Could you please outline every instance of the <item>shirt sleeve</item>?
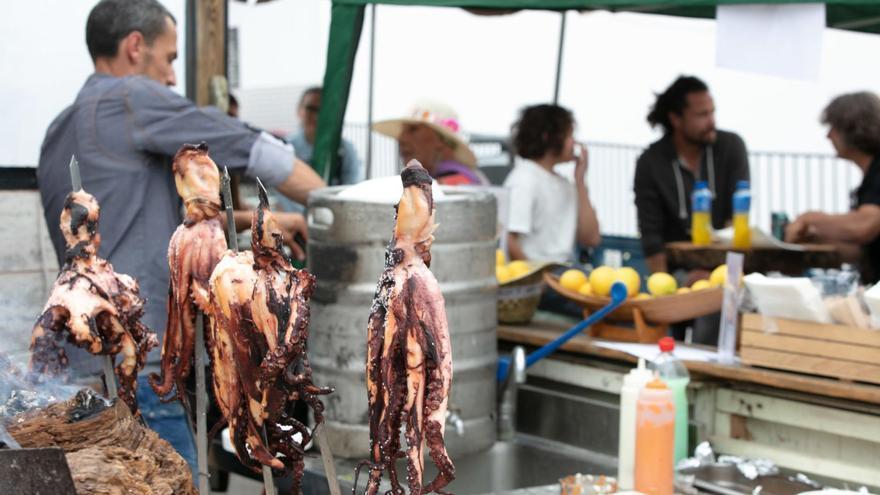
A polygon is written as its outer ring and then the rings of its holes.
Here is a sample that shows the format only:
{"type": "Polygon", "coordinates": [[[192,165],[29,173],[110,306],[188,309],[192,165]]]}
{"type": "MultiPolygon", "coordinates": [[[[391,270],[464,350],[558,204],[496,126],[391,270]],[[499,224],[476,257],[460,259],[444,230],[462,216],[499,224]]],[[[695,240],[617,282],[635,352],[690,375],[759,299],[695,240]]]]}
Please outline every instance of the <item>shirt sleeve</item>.
{"type": "Polygon", "coordinates": [[[346,185],[359,183],[364,180],[365,171],[363,169],[362,162],[358,156],[356,150],[350,141],[342,140],[343,151],[341,177],[341,183],[346,185]]]}
{"type": "Polygon", "coordinates": [[[294,167],[295,151],[292,145],[281,140],[266,132],[261,132],[251,149],[245,174],[254,178],[259,177],[264,184],[274,187],[282,183],[291,173],[294,167]]]}
{"type": "Polygon", "coordinates": [[[183,143],[207,142],[213,160],[220,166],[225,166],[231,169],[249,169],[252,150],[261,133],[250,128],[240,121],[224,114],[214,107],[199,108],[194,103],[164,86],[145,77],[129,77],[126,82],[126,110],[134,145],[141,150],[168,156],[173,156],[183,143]]]}
{"type": "Polygon", "coordinates": [[[870,170],[863,180],[865,181],[860,198],[859,205],[871,204],[880,206],[880,173],[873,173],[873,175],[870,170]]]}
{"type": "Polygon", "coordinates": [[[507,228],[511,232],[521,234],[530,234],[533,229],[533,208],[535,201],[536,192],[532,182],[527,180],[523,180],[518,175],[514,175],[514,170],[505,185],[510,192],[509,199],[509,215],[507,228]]]}
{"type": "Polygon", "coordinates": [[[637,161],[634,183],[635,202],[637,211],[637,217],[644,257],[648,257],[664,251],[663,227],[664,223],[663,209],[658,188],[652,177],[650,160],[643,155],[637,161]]]}

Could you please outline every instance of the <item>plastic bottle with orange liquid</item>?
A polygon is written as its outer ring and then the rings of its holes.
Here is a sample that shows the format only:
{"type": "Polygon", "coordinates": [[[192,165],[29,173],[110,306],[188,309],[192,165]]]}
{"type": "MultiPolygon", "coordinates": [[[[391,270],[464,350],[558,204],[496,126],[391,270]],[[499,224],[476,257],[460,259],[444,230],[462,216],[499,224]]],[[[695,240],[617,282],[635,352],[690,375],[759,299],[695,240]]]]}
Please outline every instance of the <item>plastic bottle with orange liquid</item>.
{"type": "Polygon", "coordinates": [[[650,495],[673,495],[674,474],[673,457],[675,434],[675,408],[672,392],[661,379],[655,378],[642,389],[637,405],[636,455],[635,464],[635,491],[650,495]]]}
{"type": "Polygon", "coordinates": [[[692,195],[691,230],[691,240],[694,245],[702,246],[711,244],[712,226],[711,208],[712,198],[712,192],[709,190],[707,181],[698,181],[695,185],[692,195]]]}

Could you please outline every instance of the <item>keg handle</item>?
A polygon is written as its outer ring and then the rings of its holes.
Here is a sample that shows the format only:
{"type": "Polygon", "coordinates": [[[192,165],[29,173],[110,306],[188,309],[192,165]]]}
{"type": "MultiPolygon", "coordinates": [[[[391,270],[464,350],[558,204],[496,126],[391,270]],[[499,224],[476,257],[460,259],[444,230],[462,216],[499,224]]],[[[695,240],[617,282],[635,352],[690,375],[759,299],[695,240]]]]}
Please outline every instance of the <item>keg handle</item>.
{"type": "Polygon", "coordinates": [[[307,216],[308,228],[320,231],[327,231],[331,229],[334,223],[335,218],[333,210],[329,207],[325,206],[311,206],[308,210],[307,216]]]}

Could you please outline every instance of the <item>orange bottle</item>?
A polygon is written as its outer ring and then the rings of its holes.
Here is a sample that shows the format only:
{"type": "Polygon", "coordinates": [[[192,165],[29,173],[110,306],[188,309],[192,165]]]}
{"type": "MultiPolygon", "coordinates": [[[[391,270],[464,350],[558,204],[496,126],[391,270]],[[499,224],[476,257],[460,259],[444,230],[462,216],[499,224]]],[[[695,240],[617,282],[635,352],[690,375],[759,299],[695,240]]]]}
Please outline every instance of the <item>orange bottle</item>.
{"type": "Polygon", "coordinates": [[[648,495],[673,495],[674,471],[673,461],[675,433],[675,408],[672,392],[661,379],[655,378],[642,389],[637,404],[636,456],[635,463],[635,490],[648,495]]]}

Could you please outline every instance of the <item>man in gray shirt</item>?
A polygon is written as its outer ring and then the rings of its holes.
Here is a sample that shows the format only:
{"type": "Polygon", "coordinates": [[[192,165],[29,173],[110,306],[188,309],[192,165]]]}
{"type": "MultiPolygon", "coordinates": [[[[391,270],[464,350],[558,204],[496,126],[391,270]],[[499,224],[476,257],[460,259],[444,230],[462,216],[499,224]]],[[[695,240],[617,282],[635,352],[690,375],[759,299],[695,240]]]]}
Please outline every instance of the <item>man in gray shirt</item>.
{"type": "MultiPolygon", "coordinates": [[[[165,329],[169,271],[166,258],[168,243],[181,218],[181,202],[175,189],[170,160],[181,144],[207,142],[214,162],[260,179],[295,201],[306,203],[309,192],[325,185],[310,167],[295,158],[292,147],[264,133],[256,131],[214,109],[201,109],[167,87],[177,83],[172,64],[177,55],[177,35],[174,17],[156,0],[102,0],[90,13],[86,28],[86,40],[95,68],[74,101],[50,124],[43,142],[37,174],[46,219],[60,264],[66,245],[57,226],[65,198],[72,188],[67,166],[72,154],[79,160],[84,189],[96,197],[102,209],[99,229],[102,239],[99,255],[111,261],[116,271],[136,277],[147,303],[143,321],[162,338],[165,329]]],[[[140,408],[149,425],[176,447],[192,466],[195,458],[181,407],[176,404],[160,404],[146,381],[147,370],[140,375],[137,393],[140,408]]],[[[68,349],[72,370],[79,378],[98,374],[100,361],[79,349],[68,349]]],[[[307,236],[305,220],[300,214],[280,215],[289,240],[297,233],[307,236]]],[[[155,349],[149,356],[147,367],[157,371],[161,350],[155,349]]],[[[249,213],[239,212],[236,224],[249,224],[249,213]]],[[[297,258],[305,255],[296,245],[292,247],[297,258]]]]}

